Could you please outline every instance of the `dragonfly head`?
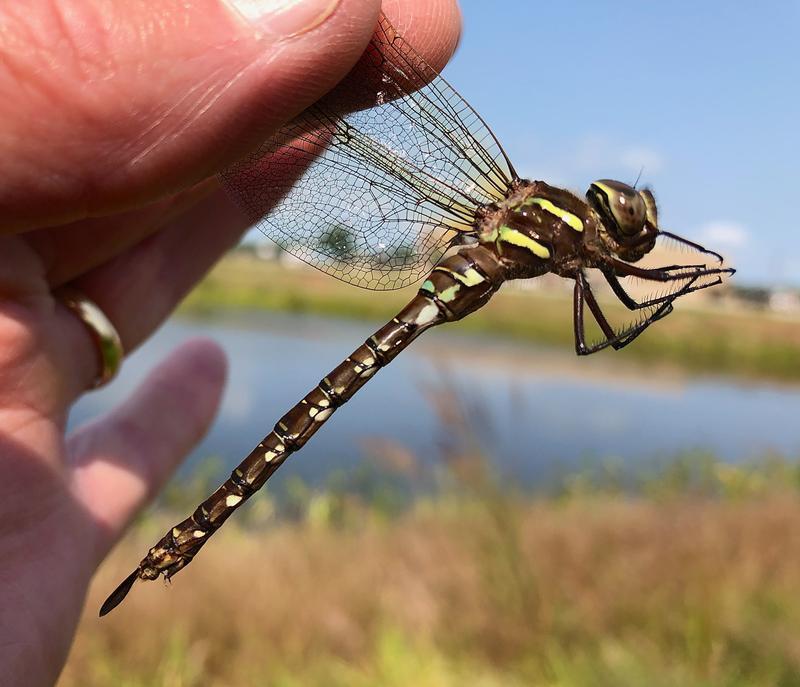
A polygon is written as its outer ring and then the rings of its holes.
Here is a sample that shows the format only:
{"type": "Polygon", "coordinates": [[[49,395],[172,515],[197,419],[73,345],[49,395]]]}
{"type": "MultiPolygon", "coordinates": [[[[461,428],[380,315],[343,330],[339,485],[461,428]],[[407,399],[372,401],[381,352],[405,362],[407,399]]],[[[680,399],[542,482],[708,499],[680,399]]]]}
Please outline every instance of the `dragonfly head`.
{"type": "Polygon", "coordinates": [[[653,250],[659,237],[677,242],[694,251],[712,256],[720,263],[724,261],[720,254],[659,227],[657,207],[653,193],[648,189],[637,189],[619,181],[603,179],[592,183],[586,194],[588,203],[600,218],[599,235],[604,247],[614,255],[628,262],[636,262],[653,250]]]}
{"type": "Polygon", "coordinates": [[[630,262],[635,262],[652,250],[659,233],[655,198],[649,189],[637,189],[618,181],[603,179],[591,184],[586,194],[587,201],[600,218],[600,237],[606,247],[619,257],[630,262]]]}

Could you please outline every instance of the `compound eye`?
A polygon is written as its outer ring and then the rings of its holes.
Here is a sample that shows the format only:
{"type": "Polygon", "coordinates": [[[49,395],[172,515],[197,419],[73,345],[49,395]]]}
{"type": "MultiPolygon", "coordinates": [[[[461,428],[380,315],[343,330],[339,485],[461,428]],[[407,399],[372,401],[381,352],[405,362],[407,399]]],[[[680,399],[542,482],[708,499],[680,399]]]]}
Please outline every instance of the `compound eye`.
{"type": "Polygon", "coordinates": [[[616,190],[608,196],[609,209],[621,233],[627,236],[633,236],[639,233],[644,227],[647,214],[645,203],[640,194],[635,192],[631,193],[626,190],[616,190]]]}
{"type": "Polygon", "coordinates": [[[658,214],[657,205],[653,193],[648,189],[642,189],[639,193],[645,205],[647,221],[654,227],[658,227],[658,214]]]}
{"type": "Polygon", "coordinates": [[[602,179],[591,184],[590,188],[587,192],[587,199],[593,208],[598,212],[607,228],[617,232],[617,239],[627,239],[637,237],[644,231],[646,223],[649,219],[652,225],[656,227],[656,210],[655,201],[651,193],[647,190],[639,191],[624,183],[606,179],[602,179]]]}

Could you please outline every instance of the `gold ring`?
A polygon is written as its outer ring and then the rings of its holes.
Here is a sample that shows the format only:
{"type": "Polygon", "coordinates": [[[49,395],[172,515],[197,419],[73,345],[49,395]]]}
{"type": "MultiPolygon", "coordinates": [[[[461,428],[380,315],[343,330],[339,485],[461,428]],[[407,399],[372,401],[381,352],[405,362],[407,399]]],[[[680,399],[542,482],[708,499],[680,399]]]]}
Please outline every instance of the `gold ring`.
{"type": "Polygon", "coordinates": [[[60,287],[53,295],[81,320],[88,330],[97,347],[99,362],[99,372],[92,384],[92,388],[98,388],[110,382],[117,374],[121,366],[124,355],[124,351],[120,337],[113,324],[101,309],[83,293],[74,287],[60,287]]]}

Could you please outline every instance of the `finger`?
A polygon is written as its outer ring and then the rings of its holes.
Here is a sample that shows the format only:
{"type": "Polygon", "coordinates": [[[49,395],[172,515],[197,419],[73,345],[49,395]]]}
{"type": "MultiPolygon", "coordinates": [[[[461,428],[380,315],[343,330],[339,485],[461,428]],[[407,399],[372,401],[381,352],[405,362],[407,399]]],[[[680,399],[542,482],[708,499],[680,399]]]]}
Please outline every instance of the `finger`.
{"type": "Polygon", "coordinates": [[[0,141],[0,172],[4,181],[0,201],[0,217],[5,228],[57,223],[119,211],[198,182],[235,158],[248,137],[273,129],[331,88],[358,58],[372,31],[380,3],[376,0],[140,0],[125,3],[108,0],[32,0],[0,5],[0,112],[4,126],[0,141]]]}
{"type": "Polygon", "coordinates": [[[224,385],[226,367],[224,355],[215,343],[207,340],[195,340],[181,346],[151,372],[131,398],[104,417],[75,431],[68,439],[68,449],[71,461],[71,489],[76,499],[97,526],[96,556],[99,561],[117,539],[139,509],[157,493],[177,466],[206,432],[217,410],[224,385]]]}
{"type": "Polygon", "coordinates": [[[53,288],[70,281],[126,251],[161,229],[167,227],[205,197],[219,188],[217,180],[212,178],[174,195],[136,209],[101,218],[90,218],[55,227],[50,227],[29,232],[22,235],[26,243],[37,253],[44,268],[48,284],[53,288]]]}
{"type": "Polygon", "coordinates": [[[460,36],[461,14],[457,3],[453,0],[430,0],[426,2],[420,2],[404,0],[382,0],[382,11],[406,42],[437,71],[441,71],[454,53],[460,36]]]}
{"type": "MultiPolygon", "coordinates": [[[[370,36],[379,4],[377,0],[295,0],[287,10],[288,0],[241,0],[252,10],[255,6],[285,7],[253,23],[231,9],[236,0],[160,0],[156,2],[113,3],[106,0],[69,0],[55,4],[40,0],[22,5],[6,4],[0,12],[0,90],[4,132],[0,139],[0,170],[5,181],[0,196],[0,227],[8,230],[57,223],[122,211],[191,185],[230,164],[331,87],[355,61],[370,36]],[[305,31],[294,26],[289,37],[290,17],[307,26],[305,31]],[[309,14],[309,6],[320,8],[320,14],[309,14]],[[58,117],[40,116],[57,109],[58,117]]],[[[386,5],[391,17],[406,29],[406,37],[437,67],[447,60],[458,34],[458,16],[453,0],[394,0],[386,5]]]]}
{"type": "MultiPolygon", "coordinates": [[[[100,308],[119,333],[124,351],[129,354],[160,325],[183,298],[221,256],[239,241],[249,224],[225,198],[223,192],[219,190],[191,208],[165,228],[113,259],[84,275],[73,283],[100,308]]],[[[85,327],[71,311],[61,307],[59,326],[62,337],[57,364],[63,375],[65,392],[68,399],[74,399],[90,388],[98,373],[98,351],[95,342],[85,327]]]]}

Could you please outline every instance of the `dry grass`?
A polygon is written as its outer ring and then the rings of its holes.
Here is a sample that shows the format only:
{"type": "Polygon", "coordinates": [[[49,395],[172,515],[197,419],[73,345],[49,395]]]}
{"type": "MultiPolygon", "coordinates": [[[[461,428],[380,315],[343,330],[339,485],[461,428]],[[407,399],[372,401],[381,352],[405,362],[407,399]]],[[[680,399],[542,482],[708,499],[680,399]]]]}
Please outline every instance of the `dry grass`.
{"type": "Polygon", "coordinates": [[[166,523],[145,522],[121,547],[97,577],[61,687],[128,686],[307,685],[575,685],[800,685],[800,500],[786,492],[745,499],[684,498],[650,499],[600,496],[532,501],[498,498],[486,492],[421,502],[406,515],[387,521],[374,517],[366,506],[348,527],[334,527],[317,517],[249,533],[231,522],[167,591],[159,584],[140,585],[113,615],[98,621],[95,612],[103,598],[166,523]]]}

